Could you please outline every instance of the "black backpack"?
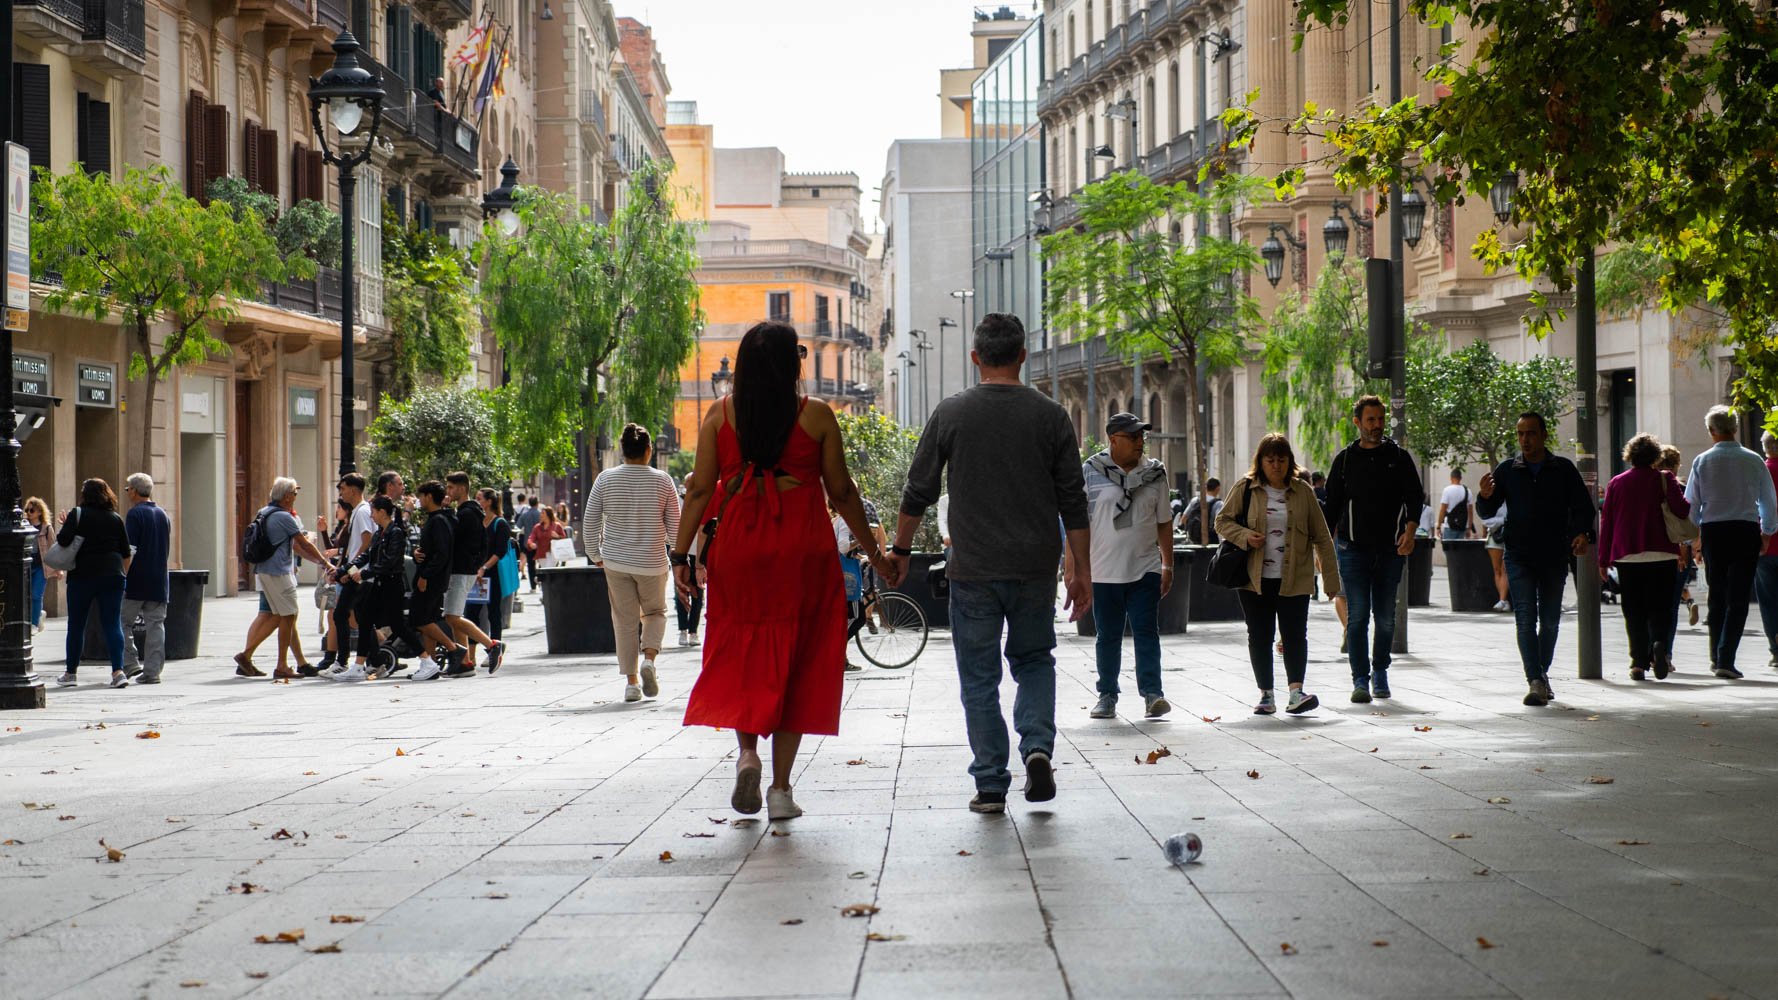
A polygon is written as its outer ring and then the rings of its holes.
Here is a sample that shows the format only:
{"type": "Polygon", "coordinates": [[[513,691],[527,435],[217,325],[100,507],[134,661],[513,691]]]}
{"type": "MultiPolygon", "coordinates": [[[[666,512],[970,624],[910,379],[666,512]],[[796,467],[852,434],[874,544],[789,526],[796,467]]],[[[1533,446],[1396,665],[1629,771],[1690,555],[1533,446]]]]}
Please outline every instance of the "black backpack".
{"type": "Polygon", "coordinates": [[[1464,499],[1458,504],[1447,509],[1446,516],[1446,526],[1452,530],[1461,532],[1467,530],[1469,522],[1470,492],[1464,487],[1464,499]]]}
{"type": "Polygon", "coordinates": [[[255,565],[270,561],[276,553],[278,546],[271,542],[266,525],[266,519],[272,507],[262,510],[249,525],[244,535],[241,550],[241,558],[248,564],[255,565]]]}

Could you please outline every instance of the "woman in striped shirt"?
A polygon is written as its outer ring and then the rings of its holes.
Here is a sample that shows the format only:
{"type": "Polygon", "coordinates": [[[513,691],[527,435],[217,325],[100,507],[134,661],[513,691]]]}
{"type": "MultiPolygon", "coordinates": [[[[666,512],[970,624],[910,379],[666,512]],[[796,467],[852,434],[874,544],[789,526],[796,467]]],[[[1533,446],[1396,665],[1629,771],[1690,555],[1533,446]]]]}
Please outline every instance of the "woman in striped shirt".
{"type": "Polygon", "coordinates": [[[599,473],[589,494],[582,521],[582,537],[588,557],[605,571],[620,671],[626,676],[625,702],[659,695],[655,662],[665,631],[669,543],[677,534],[680,516],[679,498],[671,476],[649,465],[652,451],[649,431],[633,423],[625,426],[621,440],[624,463],[599,473]],[[638,620],[643,628],[640,640],[642,663],[638,671],[638,620]]]}

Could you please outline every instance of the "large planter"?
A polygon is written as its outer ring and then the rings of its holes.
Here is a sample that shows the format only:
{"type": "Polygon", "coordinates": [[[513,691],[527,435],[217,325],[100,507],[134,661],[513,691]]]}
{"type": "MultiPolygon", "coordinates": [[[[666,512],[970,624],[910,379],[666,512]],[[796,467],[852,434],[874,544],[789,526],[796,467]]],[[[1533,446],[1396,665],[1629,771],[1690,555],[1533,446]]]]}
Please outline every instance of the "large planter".
{"type": "Polygon", "coordinates": [[[1486,541],[1481,539],[1443,540],[1446,563],[1446,570],[1452,612],[1490,612],[1499,599],[1495,585],[1492,563],[1486,549],[1486,541]]]}
{"type": "MultiPolygon", "coordinates": [[[[169,572],[169,600],[165,625],[164,659],[171,661],[197,658],[204,592],[210,574],[205,570],[174,570],[169,572]]],[[[82,653],[82,663],[109,663],[109,656],[97,614],[88,614],[82,653]]],[[[142,655],[145,636],[131,627],[133,623],[125,622],[125,641],[135,642],[138,658],[142,655]]]]}
{"type": "Polygon", "coordinates": [[[1177,576],[1183,577],[1187,584],[1188,619],[1195,622],[1238,621],[1243,619],[1237,590],[1212,584],[1207,577],[1210,560],[1216,550],[1216,546],[1186,545],[1175,548],[1177,576]]]}
{"type": "Polygon", "coordinates": [[[615,635],[611,618],[605,571],[587,564],[539,569],[538,573],[545,616],[547,652],[551,654],[607,654],[616,652],[615,635]]]}
{"type": "Polygon", "coordinates": [[[1428,607],[1431,603],[1431,596],[1434,544],[1432,538],[1424,538],[1417,541],[1415,548],[1409,557],[1407,565],[1409,582],[1408,595],[1409,607],[1428,607]]]}
{"type": "Polygon", "coordinates": [[[893,590],[914,600],[925,614],[928,626],[932,628],[950,628],[948,600],[934,597],[927,583],[927,574],[932,565],[945,559],[942,553],[915,552],[910,558],[908,574],[901,584],[893,590]]]}

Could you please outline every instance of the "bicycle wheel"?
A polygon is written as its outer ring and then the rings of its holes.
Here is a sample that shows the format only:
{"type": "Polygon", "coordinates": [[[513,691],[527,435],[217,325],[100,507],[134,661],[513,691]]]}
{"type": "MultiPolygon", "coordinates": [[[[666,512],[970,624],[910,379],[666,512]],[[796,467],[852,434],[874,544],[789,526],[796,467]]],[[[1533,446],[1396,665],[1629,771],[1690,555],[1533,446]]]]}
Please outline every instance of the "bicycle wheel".
{"type": "Polygon", "coordinates": [[[916,602],[900,593],[879,592],[866,614],[868,620],[853,639],[864,658],[878,667],[894,669],[904,667],[914,662],[926,646],[929,631],[925,615],[916,602]]]}

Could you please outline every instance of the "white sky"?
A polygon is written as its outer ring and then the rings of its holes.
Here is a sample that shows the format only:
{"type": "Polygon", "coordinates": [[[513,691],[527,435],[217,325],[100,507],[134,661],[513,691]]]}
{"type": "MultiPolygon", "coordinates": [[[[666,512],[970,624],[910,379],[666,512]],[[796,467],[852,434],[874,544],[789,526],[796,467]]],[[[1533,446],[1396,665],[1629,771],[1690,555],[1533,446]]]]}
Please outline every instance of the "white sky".
{"type": "MultiPolygon", "coordinates": [[[[875,206],[889,144],[896,139],[937,137],[940,129],[939,70],[971,64],[970,31],[976,6],[998,6],[987,0],[754,0],[618,0],[616,12],[651,24],[672,86],[671,100],[697,100],[701,122],[712,126],[718,147],[777,146],[784,151],[788,171],[850,170],[858,174],[864,198],[865,225],[873,231],[880,229],[875,206]]],[[[1010,0],[1013,9],[1029,15],[1031,0],[1010,0]]]]}

